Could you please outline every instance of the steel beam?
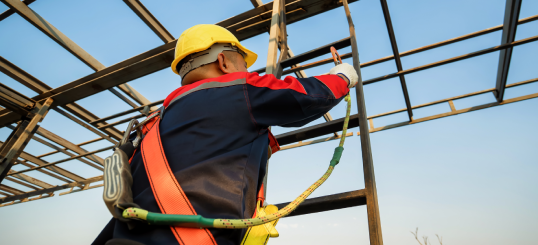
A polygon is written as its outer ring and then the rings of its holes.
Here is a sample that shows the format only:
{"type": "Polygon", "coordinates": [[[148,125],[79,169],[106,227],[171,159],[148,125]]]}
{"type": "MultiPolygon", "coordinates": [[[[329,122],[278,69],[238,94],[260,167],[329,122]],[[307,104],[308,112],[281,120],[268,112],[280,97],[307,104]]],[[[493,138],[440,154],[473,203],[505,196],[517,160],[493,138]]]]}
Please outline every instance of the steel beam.
{"type": "MultiPolygon", "coordinates": [[[[19,0],[0,0],[9,7],[15,11],[21,16],[57,43],[75,56],[94,70],[97,71],[107,68],[83,49],[70,39],[39,15],[19,0]]],[[[130,85],[122,84],[118,88],[128,94],[134,100],[141,104],[146,104],[150,102],[147,99],[135,90],[130,85]]]]}
{"type": "Polygon", "coordinates": [[[10,88],[4,84],[0,83],[0,105],[13,112],[18,114],[22,117],[29,117],[32,109],[34,108],[35,102],[31,99],[10,88]]]}
{"type": "MultiPolygon", "coordinates": [[[[0,21],[1,21],[15,13],[16,12],[12,9],[9,9],[4,12],[0,14],[0,21]]],[[[23,0],[22,2],[27,5],[31,4],[32,3],[36,1],[34,0],[23,0]]]]}
{"type": "MultiPolygon", "coordinates": [[[[72,156],[76,156],[76,155],[49,142],[35,135],[33,135],[32,138],[34,140],[49,147],[65,154],[65,155],[72,156]]],[[[84,159],[77,159],[80,161],[84,163],[101,171],[104,169],[100,166],[96,164],[91,162],[84,159]]],[[[12,126],[7,126],[10,127],[12,126]]]]}
{"type": "Polygon", "coordinates": [[[149,11],[139,0],[123,0],[138,16],[164,43],[172,42],[175,39],[166,29],[149,11]]]}
{"type": "MultiPolygon", "coordinates": [[[[77,187],[78,186],[83,186],[103,180],[103,176],[98,176],[96,177],[95,177],[79,181],[66,184],[40,190],[36,191],[27,192],[25,193],[7,197],[3,198],[0,199],[0,204],[13,201],[21,200],[34,196],[50,193],[52,193],[59,190],[77,187]]],[[[8,206],[5,204],[1,205],[0,206],[8,206]]]]}
{"type": "Polygon", "coordinates": [[[458,56],[429,64],[408,69],[400,72],[389,74],[375,78],[364,81],[363,84],[369,84],[400,76],[400,75],[404,75],[435,67],[446,64],[451,63],[462,60],[467,59],[485,54],[501,50],[536,41],[538,40],[538,35],[535,36],[505,44],[481,50],[471,53],[463,55],[458,56]]]}
{"type": "MultiPolygon", "coordinates": [[[[429,45],[414,49],[403,52],[399,54],[401,58],[402,57],[422,52],[436,48],[475,37],[491,33],[503,29],[503,25],[499,25],[494,27],[475,32],[461,36],[443,41],[429,45]]],[[[283,71],[283,74],[289,74],[298,71],[319,66],[325,64],[332,63],[334,59],[330,58],[329,58],[299,66],[283,71]]],[[[367,62],[361,64],[361,68],[364,68],[370,66],[388,61],[394,59],[394,55],[382,58],[367,62]]],[[[534,15],[520,20],[519,19],[518,24],[522,24],[538,20],[538,15],[534,15]]],[[[352,57],[352,53],[341,54],[341,59],[352,57]]]]}
{"type": "MultiPolygon", "coordinates": [[[[340,118],[335,120],[292,131],[275,136],[280,145],[282,146],[317,137],[329,134],[337,130],[342,130],[344,118],[340,118]]],[[[426,121],[476,110],[488,108],[494,106],[507,104],[534,98],[536,94],[531,94],[512,99],[508,102],[504,103],[496,103],[477,106],[465,109],[457,110],[456,112],[444,113],[438,115],[432,116],[427,119],[421,118],[411,122],[404,122],[396,124],[401,126],[413,124],[426,121]]],[[[412,109],[417,109],[438,104],[465,98],[477,95],[488,93],[495,91],[495,88],[491,88],[484,90],[470,93],[436,101],[418,105],[412,107],[412,109]]],[[[370,116],[366,119],[373,119],[395,114],[398,113],[405,112],[407,108],[402,108],[402,109],[370,116]]],[[[527,80],[507,85],[507,88],[510,88],[538,82],[538,78],[527,80]]],[[[350,116],[348,128],[354,128],[359,126],[358,114],[350,116]]],[[[376,132],[381,129],[385,130],[385,127],[371,128],[368,132],[376,132]]]]}
{"type": "Polygon", "coordinates": [[[9,175],[14,175],[30,171],[36,170],[54,165],[72,160],[77,159],[101,152],[115,148],[113,147],[115,146],[111,146],[103,148],[94,151],[79,155],[72,155],[71,157],[60,160],[54,162],[48,163],[44,165],[39,166],[28,169],[17,171],[18,172],[9,173],[9,175]]]}
{"type": "MultiPolygon", "coordinates": [[[[37,130],[36,134],[46,138],[51,141],[64,147],[80,155],[88,153],[87,152],[87,151],[77,145],[72,143],[61,137],[41,127],[37,130]]],[[[104,160],[98,156],[94,155],[85,156],[87,159],[96,163],[101,166],[105,165],[104,164],[104,160]]],[[[94,165],[89,165],[91,166],[100,169],[101,167],[94,165]]]]}
{"type": "MultiPolygon", "coordinates": [[[[300,205],[291,214],[285,217],[290,217],[295,216],[320,212],[357,206],[366,204],[366,190],[363,189],[359,190],[335,194],[315,198],[311,198],[307,199],[300,205]]],[[[289,202],[287,203],[275,204],[280,210],[289,204],[289,202]]]]}
{"type": "MultiPolygon", "coordinates": [[[[51,87],[29,74],[4,58],[0,56],[0,71],[29,88],[39,94],[43,94],[53,89],[51,87]]],[[[99,120],[99,118],[90,112],[86,110],[79,105],[75,103],[72,103],[62,106],[67,110],[74,115],[81,119],[86,123],[81,125],[85,127],[89,127],[88,123],[92,121],[99,120]]],[[[113,128],[107,129],[101,131],[117,140],[113,140],[109,137],[105,138],[115,145],[119,139],[121,139],[123,135],[117,130],[113,128]]],[[[99,123],[101,124],[96,124],[96,126],[100,126],[105,124],[99,123]]]]}
{"type": "MultiPolygon", "coordinates": [[[[34,185],[38,186],[42,188],[51,188],[55,186],[39,180],[25,174],[14,174],[13,177],[18,179],[23,180],[34,185]]],[[[10,170],[9,173],[10,174],[15,172],[14,170],[10,170]]]]}
{"type": "MultiPolygon", "coordinates": [[[[305,61],[324,55],[330,53],[330,47],[333,46],[337,49],[345,48],[351,45],[350,39],[349,37],[337,41],[303,53],[294,56],[282,61],[281,64],[282,68],[286,68],[291,67],[305,61]]],[[[252,72],[263,73],[265,68],[262,68],[252,72]]],[[[332,61],[332,58],[329,59],[332,61]]]]}
{"type": "Polygon", "coordinates": [[[2,181],[9,172],[15,161],[20,155],[24,148],[31,138],[31,137],[36,131],[38,126],[37,125],[44,117],[47,113],[53,101],[52,99],[48,99],[41,107],[38,112],[34,115],[32,119],[28,121],[25,120],[19,124],[15,131],[8,140],[3,146],[0,150],[0,184],[2,181]]]}
{"type": "MultiPolygon", "coordinates": [[[[507,0],[506,3],[502,34],[501,45],[509,44],[515,41],[516,32],[521,5],[522,0],[507,0]]],[[[498,102],[502,102],[507,81],[509,70],[512,53],[512,47],[508,47],[508,48],[501,50],[500,53],[497,73],[496,86],[495,96],[498,102]]]]}
{"type": "MultiPolygon", "coordinates": [[[[72,180],[77,181],[81,181],[86,179],[62,168],[57,166],[52,166],[45,168],[50,171],[46,171],[43,169],[37,170],[42,173],[43,173],[60,180],[68,183],[72,180]]],[[[39,166],[43,165],[48,164],[48,162],[23,151],[19,157],[26,160],[24,161],[19,161],[19,163],[25,166],[30,168],[34,167],[30,162],[34,164],[39,166]]],[[[0,145],[4,146],[4,143],[0,142],[0,145]]]]}
{"type": "MultiPolygon", "coordinates": [[[[390,42],[398,72],[402,71],[403,69],[398,49],[394,31],[393,28],[389,10],[386,0],[380,0],[383,13],[389,36],[390,42]]],[[[409,120],[412,121],[413,119],[413,113],[411,107],[412,107],[410,101],[408,92],[404,75],[400,75],[399,77],[404,97],[408,114],[409,120]]]]}
{"type": "Polygon", "coordinates": [[[16,12],[22,17],[52,39],[61,46],[74,55],[80,60],[89,66],[93,69],[97,71],[105,68],[105,66],[98,61],[92,56],[80,47],[74,42],[57,29],[38,14],[32,10],[25,4],[19,0],[0,0],[8,7],[16,12]]]}

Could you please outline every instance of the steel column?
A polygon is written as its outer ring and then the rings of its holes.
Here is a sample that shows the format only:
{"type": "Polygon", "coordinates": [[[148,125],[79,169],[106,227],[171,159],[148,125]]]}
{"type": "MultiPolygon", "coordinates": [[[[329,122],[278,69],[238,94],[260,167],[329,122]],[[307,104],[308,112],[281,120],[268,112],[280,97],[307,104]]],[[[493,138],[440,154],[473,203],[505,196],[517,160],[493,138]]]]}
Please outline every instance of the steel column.
{"type": "Polygon", "coordinates": [[[32,119],[28,121],[24,120],[19,124],[14,132],[10,136],[7,141],[0,150],[0,184],[5,177],[9,172],[15,161],[20,155],[24,148],[38,128],[37,124],[42,120],[47,113],[53,101],[52,99],[48,99],[39,110],[32,119]]]}
{"type": "MultiPolygon", "coordinates": [[[[386,24],[393,53],[398,72],[403,70],[401,61],[393,28],[388,7],[386,0],[380,0],[382,9],[386,24]]],[[[399,76],[404,97],[408,114],[409,120],[412,121],[413,119],[413,114],[407,88],[405,78],[403,74],[399,76]]]]}
{"type": "Polygon", "coordinates": [[[359,56],[356,37],[355,30],[347,0],[342,0],[347,18],[350,33],[353,58],[353,65],[359,76],[359,80],[356,86],[356,91],[358,114],[358,118],[360,131],[361,147],[366,194],[370,244],[373,245],[383,245],[378,202],[372,154],[370,141],[369,132],[362,80],[359,56]]]}
{"type": "MultiPolygon", "coordinates": [[[[521,5],[522,0],[507,0],[506,3],[504,19],[502,35],[501,41],[501,45],[509,44],[515,41],[516,32],[521,5]]],[[[495,96],[498,102],[502,102],[507,81],[510,64],[512,53],[512,47],[508,47],[508,48],[501,50],[500,53],[497,73],[496,86],[495,96]]]]}

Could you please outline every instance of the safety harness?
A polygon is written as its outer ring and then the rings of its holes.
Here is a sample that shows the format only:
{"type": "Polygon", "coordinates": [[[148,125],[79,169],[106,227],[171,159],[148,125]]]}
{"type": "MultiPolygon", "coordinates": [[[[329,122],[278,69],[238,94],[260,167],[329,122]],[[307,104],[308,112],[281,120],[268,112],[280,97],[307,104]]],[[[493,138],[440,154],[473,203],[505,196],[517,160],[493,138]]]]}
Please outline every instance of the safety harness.
{"type": "MultiPolygon", "coordinates": [[[[133,221],[140,221],[153,225],[169,225],[179,244],[184,245],[200,244],[205,245],[216,245],[215,240],[207,228],[236,229],[249,228],[242,244],[246,245],[255,244],[266,244],[269,237],[279,236],[274,227],[279,219],[288,215],[298,207],[309,195],[326,181],[339,161],[342,155],[350,114],[351,102],[349,93],[345,98],[347,102],[347,107],[340,144],[335,150],[328,169],[323,176],[287,206],[279,210],[273,205],[263,206],[264,200],[263,185],[260,189],[257,200],[256,210],[252,219],[213,219],[203,217],[197,214],[171,170],[163,150],[159,129],[160,121],[164,114],[164,107],[153,113],[140,123],[134,119],[130,122],[122,140],[118,144],[113,155],[105,159],[104,184],[103,198],[107,206],[114,217],[121,221],[127,222],[131,229],[133,221]],[[132,178],[129,164],[140,142],[140,149],[145,169],[155,198],[162,213],[156,213],[145,210],[134,204],[130,187],[132,183],[132,178]],[[130,133],[136,130],[137,136],[133,141],[129,141],[130,133]]],[[[269,134],[270,152],[274,153],[280,149],[274,136],[269,134]]],[[[336,65],[338,55],[335,49],[331,48],[336,65]]]]}

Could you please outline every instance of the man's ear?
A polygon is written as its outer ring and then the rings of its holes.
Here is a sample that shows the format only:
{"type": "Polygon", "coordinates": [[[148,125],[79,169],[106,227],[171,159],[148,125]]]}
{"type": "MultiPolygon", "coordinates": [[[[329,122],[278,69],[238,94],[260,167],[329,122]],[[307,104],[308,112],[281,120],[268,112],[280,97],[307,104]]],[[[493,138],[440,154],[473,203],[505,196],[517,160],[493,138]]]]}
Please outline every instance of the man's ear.
{"type": "Polygon", "coordinates": [[[218,61],[219,69],[223,72],[221,73],[228,74],[234,72],[233,68],[232,70],[232,65],[229,59],[227,59],[225,55],[223,53],[219,53],[218,56],[218,61]]]}

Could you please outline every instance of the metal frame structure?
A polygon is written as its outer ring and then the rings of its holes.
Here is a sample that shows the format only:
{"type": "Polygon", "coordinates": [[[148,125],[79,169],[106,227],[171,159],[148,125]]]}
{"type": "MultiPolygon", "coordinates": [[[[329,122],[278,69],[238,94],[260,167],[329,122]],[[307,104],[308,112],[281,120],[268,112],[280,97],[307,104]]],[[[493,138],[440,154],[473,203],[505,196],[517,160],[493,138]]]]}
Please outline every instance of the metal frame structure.
{"type": "MultiPolygon", "coordinates": [[[[360,64],[354,27],[347,0],[278,0],[264,4],[259,0],[250,0],[255,8],[215,24],[225,27],[242,40],[268,32],[270,37],[266,67],[255,72],[278,76],[294,73],[299,77],[307,77],[303,70],[332,62],[332,59],[323,59],[307,64],[302,63],[329,53],[329,46],[339,49],[350,46],[353,52],[342,55],[342,59],[353,57],[353,64],[360,76],[360,69],[394,59],[398,72],[363,81],[356,86],[358,114],[352,115],[349,124],[349,128],[359,127],[365,184],[365,189],[308,199],[292,215],[300,215],[362,205],[367,205],[367,210],[371,245],[383,245],[372,154],[368,134],[380,131],[538,97],[537,93],[504,100],[505,89],[537,82],[538,78],[506,85],[513,47],[538,40],[537,36],[515,41],[517,25],[538,20],[538,15],[518,20],[522,0],[507,0],[503,25],[497,26],[404,52],[399,52],[386,0],[380,0],[393,55],[360,64]],[[500,51],[496,87],[489,89],[413,106],[410,101],[404,75],[419,71],[489,53],[500,51]],[[291,24],[339,7],[344,7],[351,36],[295,56],[287,43],[286,25],[291,24]],[[501,30],[502,38],[500,45],[428,64],[404,70],[400,58],[501,30]],[[395,77],[399,77],[406,106],[405,108],[368,117],[365,106],[363,86],[395,77]],[[498,101],[463,109],[456,109],[453,101],[491,92],[498,101]],[[413,118],[413,110],[447,102],[452,111],[417,119],[413,118]],[[409,121],[374,128],[373,119],[404,112],[408,115],[409,121]]],[[[0,0],[11,9],[0,14],[0,21],[15,13],[21,16],[96,72],[56,88],[52,88],[0,56],[0,71],[36,92],[37,96],[30,98],[0,83],[0,127],[7,127],[13,130],[6,142],[0,142],[0,183],[5,179],[31,189],[28,193],[5,184],[0,184],[0,207],[51,197],[58,191],[68,189],[60,195],[101,187],[102,176],[85,178],[57,166],[57,164],[75,159],[98,170],[103,171],[103,160],[94,154],[113,148],[112,146],[89,152],[82,146],[105,139],[114,145],[120,140],[123,132],[114,127],[132,119],[144,117],[164,101],[152,102],[126,83],[133,80],[168,67],[172,60],[176,40],[154,16],[137,0],[123,0],[165,44],[111,66],[107,68],[27,6],[36,0],[0,0]],[[51,109],[100,136],[96,139],[76,145],[37,125],[51,109]],[[104,118],[99,118],[75,102],[98,93],[107,89],[133,108],[104,118]],[[31,139],[51,147],[53,151],[36,157],[22,150],[31,139]],[[52,185],[24,174],[31,171],[38,171],[64,182],[62,185],[52,185]],[[70,157],[54,162],[47,162],[42,158],[60,152],[70,157]],[[10,170],[14,164],[24,165],[27,169],[19,171],[10,170]],[[133,113],[135,116],[111,122],[117,118],[133,113]]],[[[342,128],[343,118],[333,120],[330,114],[326,114],[324,123],[278,135],[277,139],[284,150],[341,138],[336,132],[342,128]]],[[[288,203],[278,204],[282,208],[288,203]]]]}

